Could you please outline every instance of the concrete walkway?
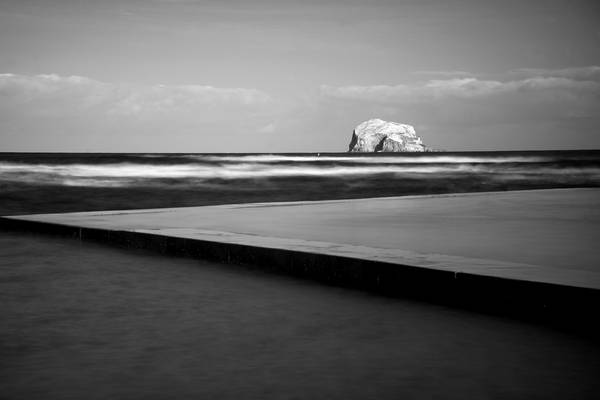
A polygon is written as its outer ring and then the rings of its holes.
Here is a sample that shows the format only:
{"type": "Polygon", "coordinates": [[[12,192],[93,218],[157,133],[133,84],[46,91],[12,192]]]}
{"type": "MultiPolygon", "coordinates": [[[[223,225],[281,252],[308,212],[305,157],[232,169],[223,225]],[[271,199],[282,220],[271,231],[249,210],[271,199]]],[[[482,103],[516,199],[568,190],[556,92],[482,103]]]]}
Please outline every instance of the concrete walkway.
{"type": "Polygon", "coordinates": [[[244,245],[269,249],[280,249],[353,258],[463,273],[596,289],[600,289],[600,188],[478,193],[308,202],[266,203],[144,210],[111,211],[5,217],[11,220],[22,220],[104,230],[149,233],[163,236],[244,245]]]}

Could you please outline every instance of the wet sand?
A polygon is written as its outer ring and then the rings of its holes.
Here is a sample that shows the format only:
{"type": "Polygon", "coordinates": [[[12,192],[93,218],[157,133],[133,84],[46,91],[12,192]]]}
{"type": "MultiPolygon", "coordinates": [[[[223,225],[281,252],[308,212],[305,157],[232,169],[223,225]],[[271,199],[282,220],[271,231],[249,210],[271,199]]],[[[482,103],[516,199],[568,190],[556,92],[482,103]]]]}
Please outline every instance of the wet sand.
{"type": "Polygon", "coordinates": [[[526,323],[411,301],[369,295],[363,292],[330,287],[230,266],[119,249],[92,243],[26,234],[0,232],[0,346],[0,383],[2,398],[87,399],[125,398],[130,399],[191,398],[239,399],[324,398],[330,399],[465,398],[557,398],[595,398],[599,391],[600,349],[598,342],[526,323]]]}

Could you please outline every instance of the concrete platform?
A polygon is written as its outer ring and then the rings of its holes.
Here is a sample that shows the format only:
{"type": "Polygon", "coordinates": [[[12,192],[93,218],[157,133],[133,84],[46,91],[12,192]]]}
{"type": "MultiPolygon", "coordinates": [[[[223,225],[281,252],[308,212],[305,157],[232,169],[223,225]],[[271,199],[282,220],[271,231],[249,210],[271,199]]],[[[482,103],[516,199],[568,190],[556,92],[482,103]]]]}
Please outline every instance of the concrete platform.
{"type": "Polygon", "coordinates": [[[568,298],[591,307],[599,304],[600,274],[600,189],[590,188],[460,194],[307,202],[244,204],[198,207],[34,215],[3,217],[0,225],[64,233],[84,239],[92,239],[227,262],[259,265],[280,272],[303,276],[337,284],[373,288],[381,291],[449,298],[461,297],[465,303],[484,299],[501,307],[508,302],[519,308],[523,301],[534,302],[536,307],[547,307],[550,303],[565,305],[568,298]]]}
{"type": "Polygon", "coordinates": [[[17,216],[10,219],[33,221],[87,228],[149,233],[172,237],[248,245],[257,247],[294,250],[445,270],[460,273],[471,273],[600,289],[600,189],[559,189],[549,190],[460,194],[307,202],[265,203],[162,209],[92,212],[17,216]]]}

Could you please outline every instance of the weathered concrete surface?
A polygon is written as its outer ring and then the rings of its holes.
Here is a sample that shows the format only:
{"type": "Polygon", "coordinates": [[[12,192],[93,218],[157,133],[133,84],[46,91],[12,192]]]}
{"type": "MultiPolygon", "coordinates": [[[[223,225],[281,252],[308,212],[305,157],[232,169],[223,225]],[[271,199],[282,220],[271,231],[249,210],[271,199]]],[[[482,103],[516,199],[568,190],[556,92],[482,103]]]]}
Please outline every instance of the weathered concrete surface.
{"type": "Polygon", "coordinates": [[[308,202],[245,204],[186,208],[33,215],[5,218],[15,221],[30,221],[112,231],[135,232],[169,237],[323,255],[418,267],[454,273],[555,284],[600,290],[600,246],[596,245],[600,234],[600,189],[557,189],[551,190],[482,193],[308,202]]]}

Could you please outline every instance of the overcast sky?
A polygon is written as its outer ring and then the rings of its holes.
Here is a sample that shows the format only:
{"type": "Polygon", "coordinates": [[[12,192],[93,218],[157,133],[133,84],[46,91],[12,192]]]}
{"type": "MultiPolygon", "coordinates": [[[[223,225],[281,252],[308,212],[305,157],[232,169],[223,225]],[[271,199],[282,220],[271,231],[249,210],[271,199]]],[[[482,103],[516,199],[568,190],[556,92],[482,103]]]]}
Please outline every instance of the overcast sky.
{"type": "Polygon", "coordinates": [[[364,120],[375,117],[413,125],[426,144],[442,150],[581,149],[600,148],[600,7],[599,1],[393,0],[289,0],[0,0],[0,151],[261,152],[346,151],[353,128],[364,120]]]}

